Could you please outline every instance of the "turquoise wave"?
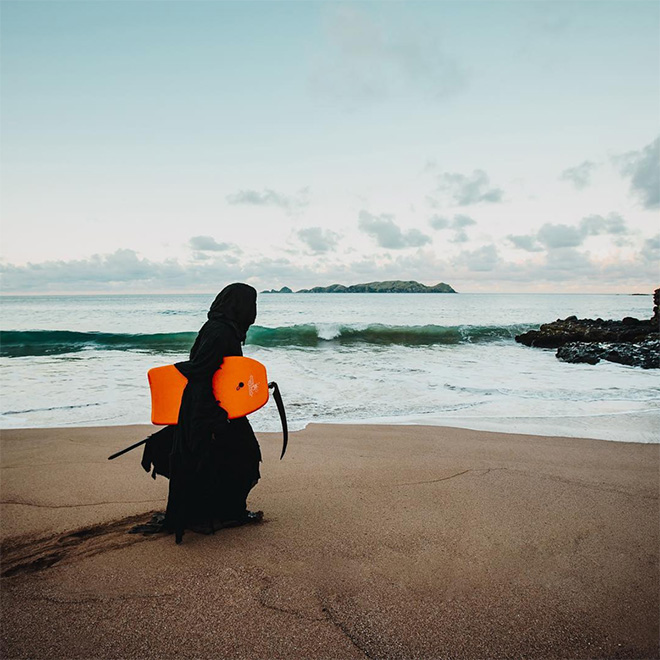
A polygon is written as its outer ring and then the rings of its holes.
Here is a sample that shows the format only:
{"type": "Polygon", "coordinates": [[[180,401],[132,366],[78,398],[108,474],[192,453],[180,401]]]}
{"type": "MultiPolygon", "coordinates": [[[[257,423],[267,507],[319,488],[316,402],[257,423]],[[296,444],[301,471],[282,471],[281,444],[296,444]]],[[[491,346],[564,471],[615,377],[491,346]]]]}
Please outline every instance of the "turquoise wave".
{"type": "MultiPolygon", "coordinates": [[[[315,347],[328,344],[351,345],[359,344],[416,346],[449,345],[513,340],[515,335],[538,326],[527,324],[500,326],[443,326],[435,325],[413,326],[393,326],[382,324],[374,324],[364,327],[305,324],[272,328],[254,325],[248,333],[246,344],[265,347],[315,347]]],[[[59,355],[87,350],[111,350],[156,353],[186,353],[192,345],[196,336],[196,332],[142,334],[68,331],[64,330],[33,330],[29,331],[0,331],[0,357],[15,357],[59,355]]]]}
{"type": "Polygon", "coordinates": [[[35,330],[33,331],[0,331],[0,356],[5,357],[43,356],[73,353],[91,349],[117,350],[121,351],[172,352],[188,352],[196,336],[194,332],[143,334],[91,332],[82,332],[59,330],[35,330]]]}

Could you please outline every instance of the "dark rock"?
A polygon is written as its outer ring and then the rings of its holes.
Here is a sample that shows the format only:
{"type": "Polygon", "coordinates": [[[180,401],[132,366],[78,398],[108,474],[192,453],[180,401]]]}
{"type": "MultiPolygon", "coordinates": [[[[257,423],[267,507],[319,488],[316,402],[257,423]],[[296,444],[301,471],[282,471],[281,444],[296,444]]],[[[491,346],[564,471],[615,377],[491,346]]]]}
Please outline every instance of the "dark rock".
{"type": "Polygon", "coordinates": [[[276,293],[293,293],[293,292],[289,287],[283,286],[279,291],[274,289],[261,291],[261,293],[275,294],[276,293]]]}
{"type": "Polygon", "coordinates": [[[556,357],[566,362],[573,363],[582,363],[597,364],[601,359],[621,364],[640,367],[645,369],[660,368],[660,339],[650,338],[638,343],[589,343],[577,342],[564,345],[557,350],[556,357]]]}
{"type": "Polygon", "coordinates": [[[628,317],[626,321],[582,319],[569,318],[542,325],[539,330],[533,330],[516,337],[516,341],[525,345],[546,348],[557,348],[571,342],[639,342],[655,331],[651,320],[644,321],[628,317]]]}
{"type": "Polygon", "coordinates": [[[557,350],[556,357],[568,363],[586,363],[594,365],[600,361],[601,357],[600,345],[596,344],[588,344],[580,342],[575,342],[564,345],[557,350]]]}
{"type": "Polygon", "coordinates": [[[658,307],[660,303],[660,288],[654,291],[654,302],[653,317],[647,321],[625,316],[624,320],[579,319],[575,316],[541,325],[540,329],[527,332],[515,337],[516,341],[530,347],[558,348],[557,357],[567,362],[597,364],[601,359],[644,368],[660,368],[659,350],[660,346],[660,325],[658,307]]]}

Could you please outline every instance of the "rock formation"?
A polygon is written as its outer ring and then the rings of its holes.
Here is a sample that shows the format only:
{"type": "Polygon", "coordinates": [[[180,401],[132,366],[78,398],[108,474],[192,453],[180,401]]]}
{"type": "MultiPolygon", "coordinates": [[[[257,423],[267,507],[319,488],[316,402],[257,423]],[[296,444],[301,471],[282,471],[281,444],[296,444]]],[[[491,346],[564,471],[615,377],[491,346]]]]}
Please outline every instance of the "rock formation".
{"type": "Polygon", "coordinates": [[[654,303],[653,316],[648,320],[639,320],[628,316],[621,320],[579,319],[575,316],[542,325],[539,330],[533,330],[515,337],[517,342],[533,347],[558,348],[556,357],[567,362],[597,364],[601,359],[613,362],[645,368],[660,368],[660,320],[659,316],[660,296],[660,289],[656,289],[653,298],[654,303]]]}
{"type": "Polygon", "coordinates": [[[276,290],[274,289],[261,291],[261,293],[293,293],[293,292],[289,287],[283,286],[280,290],[276,290]]]}

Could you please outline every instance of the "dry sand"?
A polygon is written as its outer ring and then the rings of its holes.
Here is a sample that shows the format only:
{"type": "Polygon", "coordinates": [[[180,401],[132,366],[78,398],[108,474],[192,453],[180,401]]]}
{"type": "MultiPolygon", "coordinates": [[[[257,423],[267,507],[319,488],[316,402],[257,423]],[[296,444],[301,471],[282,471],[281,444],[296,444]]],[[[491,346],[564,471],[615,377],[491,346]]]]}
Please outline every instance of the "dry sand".
{"type": "Polygon", "coordinates": [[[109,463],[106,456],[152,431],[148,426],[7,431],[2,434],[2,657],[9,658],[658,658],[658,596],[659,446],[504,434],[435,427],[314,425],[291,436],[288,456],[279,463],[280,437],[274,434],[260,434],[264,457],[262,480],[250,497],[251,508],[265,510],[263,524],[224,530],[210,537],[187,533],[180,547],[171,536],[140,537],[125,531],[152,510],[163,510],[168,481],[150,479],[139,466],[139,450],[109,463]]]}

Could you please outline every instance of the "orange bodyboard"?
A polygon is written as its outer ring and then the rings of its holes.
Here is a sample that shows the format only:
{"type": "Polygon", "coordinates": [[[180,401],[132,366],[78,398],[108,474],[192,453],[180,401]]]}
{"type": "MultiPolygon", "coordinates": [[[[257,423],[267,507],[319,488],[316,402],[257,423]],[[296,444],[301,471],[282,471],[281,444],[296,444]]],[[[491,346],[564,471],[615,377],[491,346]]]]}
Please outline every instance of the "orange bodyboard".
{"type": "MultiPolygon", "coordinates": [[[[266,367],[255,359],[239,356],[224,357],[221,368],[215,372],[212,381],[213,392],[218,403],[228,414],[229,420],[245,416],[259,409],[267,403],[269,396],[266,367]]],[[[152,405],[151,423],[158,425],[177,425],[182,395],[188,381],[173,364],[150,369],[147,374],[150,386],[152,405]]]]}

